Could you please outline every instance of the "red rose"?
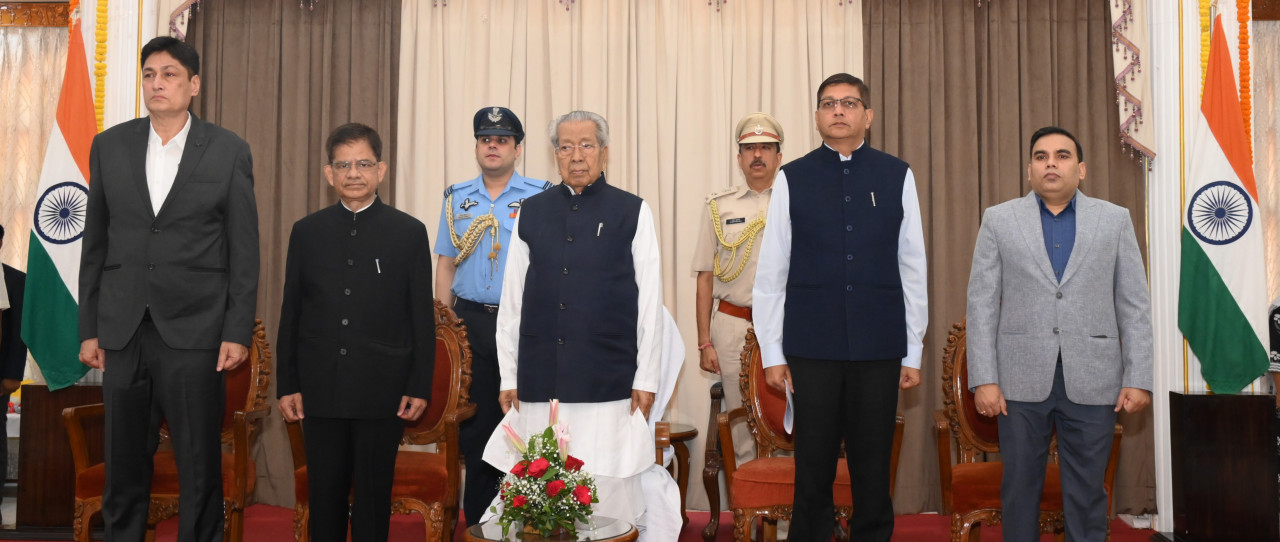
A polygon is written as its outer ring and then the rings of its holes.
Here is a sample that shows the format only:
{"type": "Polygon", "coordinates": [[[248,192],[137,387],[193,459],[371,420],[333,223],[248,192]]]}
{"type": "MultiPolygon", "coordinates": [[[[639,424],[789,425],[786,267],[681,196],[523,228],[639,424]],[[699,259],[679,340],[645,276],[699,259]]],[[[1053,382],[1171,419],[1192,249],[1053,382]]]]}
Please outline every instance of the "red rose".
{"type": "Polygon", "coordinates": [[[589,487],[582,485],[577,485],[573,491],[574,496],[579,503],[583,505],[589,505],[592,501],[591,491],[589,487]]]}
{"type": "Polygon", "coordinates": [[[558,494],[565,489],[566,485],[562,480],[554,480],[546,485],[546,492],[548,496],[554,497],[558,494]]]}
{"type": "Polygon", "coordinates": [[[512,506],[518,508],[524,507],[528,500],[526,496],[522,495],[518,495],[513,498],[512,506]]]}
{"type": "Polygon", "coordinates": [[[521,461],[514,465],[510,471],[510,472],[518,477],[524,477],[526,473],[526,469],[528,465],[528,461],[521,461]]]}
{"type": "Polygon", "coordinates": [[[529,464],[526,471],[529,476],[536,478],[542,477],[546,472],[550,464],[548,460],[544,458],[538,458],[529,464]]]}
{"type": "Polygon", "coordinates": [[[571,456],[567,456],[565,463],[565,468],[570,471],[579,471],[584,464],[583,461],[570,455],[571,456]]]}

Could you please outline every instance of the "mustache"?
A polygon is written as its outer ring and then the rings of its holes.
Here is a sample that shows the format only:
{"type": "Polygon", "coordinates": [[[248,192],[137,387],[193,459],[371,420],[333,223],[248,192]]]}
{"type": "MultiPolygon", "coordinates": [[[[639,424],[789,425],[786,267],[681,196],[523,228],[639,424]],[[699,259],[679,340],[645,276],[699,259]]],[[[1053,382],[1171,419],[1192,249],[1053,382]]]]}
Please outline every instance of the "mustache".
{"type": "Polygon", "coordinates": [[[765,166],[766,164],[760,159],[756,159],[751,162],[750,166],[757,166],[755,165],[765,166]]]}

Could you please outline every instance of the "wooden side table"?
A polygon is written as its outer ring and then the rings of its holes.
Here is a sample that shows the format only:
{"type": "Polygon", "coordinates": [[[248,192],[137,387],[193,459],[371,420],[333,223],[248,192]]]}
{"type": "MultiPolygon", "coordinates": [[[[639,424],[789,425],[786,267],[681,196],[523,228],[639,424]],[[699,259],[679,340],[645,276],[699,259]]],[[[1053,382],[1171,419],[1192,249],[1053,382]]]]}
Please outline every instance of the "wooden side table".
{"type": "Polygon", "coordinates": [[[673,446],[675,454],[674,466],[677,468],[676,477],[680,495],[681,514],[684,526],[689,522],[685,506],[690,466],[689,450],[686,443],[698,436],[698,430],[690,425],[678,423],[672,423],[670,427],[670,440],[673,446]]]}

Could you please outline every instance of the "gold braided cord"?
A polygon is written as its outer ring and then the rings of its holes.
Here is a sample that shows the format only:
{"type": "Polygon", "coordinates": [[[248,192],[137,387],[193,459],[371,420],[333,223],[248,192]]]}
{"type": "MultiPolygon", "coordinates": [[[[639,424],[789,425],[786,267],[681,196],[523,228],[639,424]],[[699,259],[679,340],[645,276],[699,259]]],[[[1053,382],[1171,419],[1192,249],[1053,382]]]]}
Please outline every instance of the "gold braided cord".
{"type": "Polygon", "coordinates": [[[455,258],[455,265],[460,264],[472,254],[482,238],[487,228],[491,236],[493,247],[488,259],[495,260],[501,247],[498,238],[498,221],[490,209],[490,213],[474,218],[461,238],[457,234],[454,226],[453,201],[453,195],[450,193],[445,204],[450,237],[453,246],[458,250],[458,254],[455,258]]]}
{"type": "Polygon", "coordinates": [[[1198,6],[1199,10],[1200,36],[1200,61],[1201,73],[1200,96],[1203,97],[1203,86],[1207,73],[1208,60],[1210,55],[1211,34],[1211,5],[1214,0],[1199,0],[1198,6]]]}
{"type": "Polygon", "coordinates": [[[98,0],[97,9],[95,39],[96,45],[94,58],[95,58],[94,72],[95,78],[94,107],[97,131],[102,132],[104,124],[105,98],[105,79],[107,72],[106,61],[108,33],[108,0],[98,0]]]}
{"type": "Polygon", "coordinates": [[[759,215],[748,223],[735,241],[731,242],[726,241],[716,200],[711,200],[708,204],[715,233],[721,246],[729,250],[728,264],[732,264],[737,258],[738,248],[745,243],[744,252],[735,270],[731,272],[721,268],[721,259],[718,254],[714,259],[713,274],[722,282],[728,283],[739,277],[744,271],[751,254],[757,234],[765,228],[765,219],[763,215],[759,215]]]}
{"type": "Polygon", "coordinates": [[[1239,25],[1239,77],[1240,81],[1239,90],[1239,97],[1246,137],[1246,142],[1252,158],[1252,131],[1251,120],[1252,114],[1250,49],[1249,40],[1250,0],[1237,0],[1237,18],[1239,25]]]}

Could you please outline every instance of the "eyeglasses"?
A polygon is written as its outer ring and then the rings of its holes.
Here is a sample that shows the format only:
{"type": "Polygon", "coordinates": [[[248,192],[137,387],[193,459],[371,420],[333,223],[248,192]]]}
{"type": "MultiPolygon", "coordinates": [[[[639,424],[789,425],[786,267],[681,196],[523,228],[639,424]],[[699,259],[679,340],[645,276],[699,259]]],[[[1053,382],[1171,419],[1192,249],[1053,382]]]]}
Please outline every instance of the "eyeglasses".
{"type": "Polygon", "coordinates": [[[818,102],[818,106],[820,110],[831,111],[838,105],[847,110],[852,110],[860,106],[865,108],[866,104],[862,99],[854,97],[849,97],[841,99],[823,99],[818,102]]]}
{"type": "Polygon", "coordinates": [[[584,142],[577,145],[565,144],[556,147],[556,153],[560,156],[568,156],[572,155],[575,149],[581,149],[584,155],[591,155],[598,149],[598,145],[594,143],[588,143],[584,142]]]}
{"type": "Polygon", "coordinates": [[[344,161],[338,161],[331,164],[332,169],[340,173],[344,173],[351,169],[353,165],[360,171],[365,172],[374,169],[379,163],[379,162],[367,160],[360,160],[356,162],[344,161]]]}

